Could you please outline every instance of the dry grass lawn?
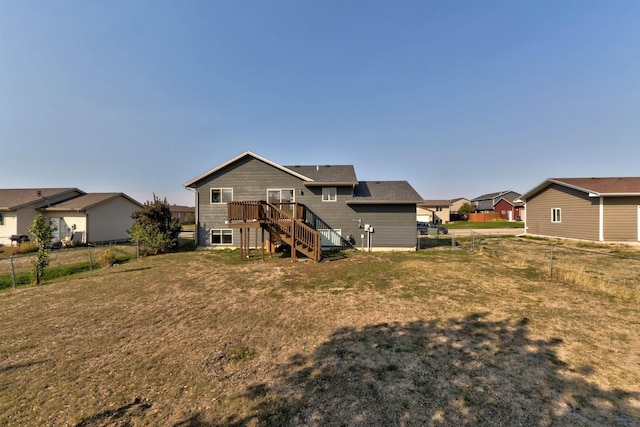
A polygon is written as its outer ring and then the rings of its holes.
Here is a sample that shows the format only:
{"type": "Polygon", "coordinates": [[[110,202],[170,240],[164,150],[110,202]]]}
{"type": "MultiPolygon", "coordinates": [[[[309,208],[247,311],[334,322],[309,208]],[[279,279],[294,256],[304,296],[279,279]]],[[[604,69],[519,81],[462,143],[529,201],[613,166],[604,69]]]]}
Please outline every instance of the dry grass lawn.
{"type": "Polygon", "coordinates": [[[547,278],[522,262],[515,264],[479,253],[438,251],[382,254],[352,253],[329,263],[292,262],[285,258],[239,262],[237,253],[203,251],[151,257],[77,275],[67,280],[0,293],[0,425],[115,426],[164,425],[173,426],[342,425],[439,426],[456,425],[609,425],[640,422],[640,321],[636,294],[613,294],[589,285],[547,278]]]}

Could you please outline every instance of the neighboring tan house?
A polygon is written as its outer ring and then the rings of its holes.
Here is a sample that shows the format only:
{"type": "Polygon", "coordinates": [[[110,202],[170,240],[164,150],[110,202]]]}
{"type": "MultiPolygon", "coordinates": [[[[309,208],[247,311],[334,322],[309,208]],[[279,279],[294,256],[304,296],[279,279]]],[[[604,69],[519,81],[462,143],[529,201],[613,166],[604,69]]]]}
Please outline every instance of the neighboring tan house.
{"type": "Polygon", "coordinates": [[[494,205],[494,212],[499,215],[500,218],[509,221],[523,221],[524,215],[524,203],[517,198],[509,198],[501,197],[494,205]]]}
{"type": "Polygon", "coordinates": [[[462,205],[466,203],[470,203],[469,199],[465,198],[457,198],[455,199],[451,199],[450,202],[450,212],[449,217],[450,221],[456,221],[462,219],[460,216],[459,211],[462,205]]]}
{"type": "Polygon", "coordinates": [[[425,200],[417,204],[417,220],[421,222],[429,222],[437,224],[449,222],[450,214],[450,200],[425,200]]]}
{"type": "Polygon", "coordinates": [[[190,224],[195,221],[195,207],[183,206],[174,204],[169,206],[171,213],[173,218],[178,220],[180,224],[188,223],[190,224]]]}
{"type": "Polygon", "coordinates": [[[475,207],[475,213],[490,213],[494,212],[494,205],[500,198],[515,199],[519,197],[521,194],[511,190],[507,190],[494,193],[490,193],[482,195],[471,200],[471,204],[475,207]]]}
{"type": "Polygon", "coordinates": [[[133,225],[132,213],[143,206],[123,193],[86,193],[76,188],[43,188],[41,189],[0,189],[0,244],[12,244],[11,236],[23,235],[31,238],[28,230],[37,214],[41,214],[56,226],[53,243],[74,243],[78,244],[128,240],[127,230],[133,225]]]}
{"type": "Polygon", "coordinates": [[[373,250],[416,250],[416,204],[423,199],[406,181],[358,181],[352,165],[283,166],[247,151],[184,184],[186,188],[195,189],[196,220],[195,238],[197,246],[218,248],[233,247],[247,248],[251,245],[270,248],[283,242],[292,247],[292,257],[297,251],[317,261],[321,258],[320,248],[345,247],[373,250]]]}
{"type": "Polygon", "coordinates": [[[613,178],[550,178],[520,197],[526,204],[526,218],[525,225],[526,235],[607,242],[640,242],[640,177],[613,178]]]}

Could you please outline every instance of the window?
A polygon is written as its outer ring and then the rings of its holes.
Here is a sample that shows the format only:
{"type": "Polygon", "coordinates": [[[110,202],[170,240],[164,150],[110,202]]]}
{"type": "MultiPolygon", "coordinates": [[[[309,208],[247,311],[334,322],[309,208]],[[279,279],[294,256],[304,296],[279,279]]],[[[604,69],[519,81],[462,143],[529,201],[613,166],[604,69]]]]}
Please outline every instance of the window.
{"type": "Polygon", "coordinates": [[[212,188],[211,191],[211,204],[219,204],[226,203],[233,200],[233,188],[212,188]]]}
{"type": "Polygon", "coordinates": [[[552,208],[551,213],[551,222],[554,223],[560,223],[561,221],[561,209],[559,208],[552,208]]]}
{"type": "Polygon", "coordinates": [[[211,229],[211,245],[233,245],[233,229],[211,229]]]}
{"type": "Polygon", "coordinates": [[[323,187],[322,190],[322,201],[325,202],[333,202],[337,201],[337,187],[323,187]]]}
{"type": "Polygon", "coordinates": [[[269,189],[267,192],[267,198],[270,203],[295,203],[295,189],[269,189]]]}
{"type": "Polygon", "coordinates": [[[443,210],[444,209],[440,206],[438,206],[437,208],[436,206],[436,211],[438,212],[442,212],[443,210]]]}

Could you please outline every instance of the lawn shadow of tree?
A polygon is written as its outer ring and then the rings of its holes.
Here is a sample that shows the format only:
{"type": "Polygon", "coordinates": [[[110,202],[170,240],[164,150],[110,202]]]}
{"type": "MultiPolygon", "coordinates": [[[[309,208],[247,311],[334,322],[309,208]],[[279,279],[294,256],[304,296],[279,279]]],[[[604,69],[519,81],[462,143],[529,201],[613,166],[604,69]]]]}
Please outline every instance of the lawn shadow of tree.
{"type": "Polygon", "coordinates": [[[216,425],[233,426],[256,425],[346,425],[350,426],[469,425],[612,425],[618,420],[639,419],[636,404],[640,394],[617,389],[606,390],[589,381],[587,377],[593,370],[589,367],[572,369],[558,357],[556,349],[562,340],[556,339],[545,340],[532,338],[527,319],[490,321],[487,313],[445,320],[369,325],[361,329],[345,328],[336,331],[310,355],[297,355],[279,369],[280,375],[273,384],[259,383],[250,386],[243,398],[253,405],[251,416],[234,417],[216,425]]]}

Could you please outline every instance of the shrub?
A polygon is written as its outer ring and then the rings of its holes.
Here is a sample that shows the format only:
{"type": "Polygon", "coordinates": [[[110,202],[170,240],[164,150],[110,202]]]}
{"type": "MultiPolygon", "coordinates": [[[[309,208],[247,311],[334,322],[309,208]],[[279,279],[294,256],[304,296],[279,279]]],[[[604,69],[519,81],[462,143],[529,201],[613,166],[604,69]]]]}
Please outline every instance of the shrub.
{"type": "Polygon", "coordinates": [[[154,193],[152,202],[145,202],[143,208],[133,213],[132,217],[134,221],[130,230],[127,231],[132,241],[137,241],[143,255],[157,255],[175,250],[178,246],[178,238],[181,227],[177,219],[173,218],[166,198],[161,201],[154,193]]]}
{"type": "Polygon", "coordinates": [[[116,263],[116,257],[115,253],[110,249],[112,248],[108,248],[104,250],[103,251],[99,257],[99,262],[102,267],[107,267],[112,265],[116,263]]]}
{"type": "Polygon", "coordinates": [[[21,242],[19,246],[18,253],[23,254],[31,253],[33,252],[37,252],[38,250],[38,246],[36,243],[32,242],[28,241],[30,242],[21,242]]]}

